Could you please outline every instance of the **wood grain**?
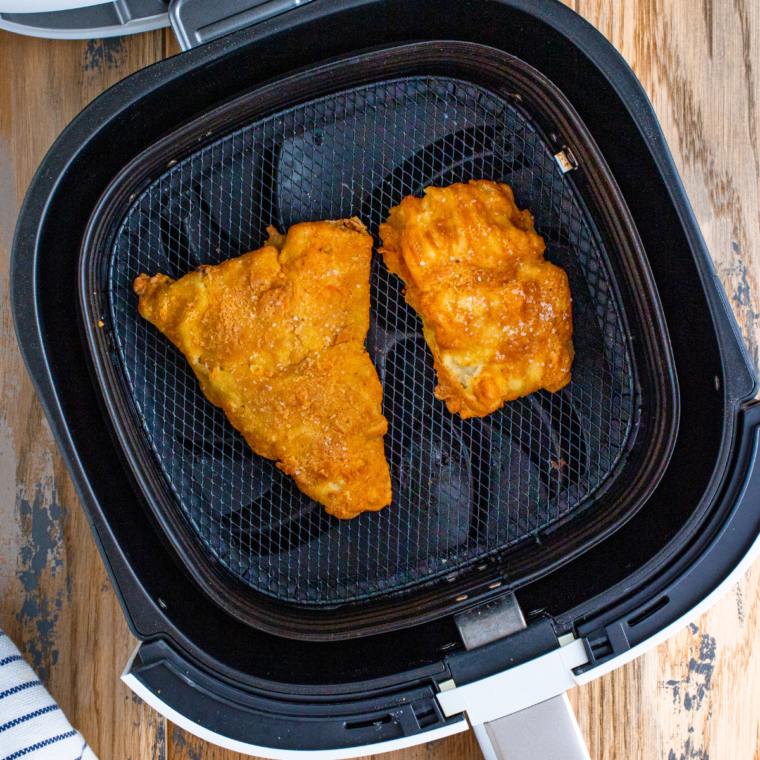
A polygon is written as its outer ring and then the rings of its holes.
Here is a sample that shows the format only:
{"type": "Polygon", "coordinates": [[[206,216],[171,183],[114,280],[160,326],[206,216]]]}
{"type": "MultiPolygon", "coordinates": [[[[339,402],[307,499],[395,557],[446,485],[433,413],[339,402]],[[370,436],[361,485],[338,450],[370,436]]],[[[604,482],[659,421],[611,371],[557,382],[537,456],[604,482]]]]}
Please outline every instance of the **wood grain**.
{"type": "MultiPolygon", "coordinates": [[[[118,677],[134,645],[16,348],[8,300],[8,258],[17,211],[32,174],[58,133],[97,94],[135,70],[180,51],[170,31],[105,41],[55,42],[0,34],[0,626],[8,632],[103,760],[236,760],[244,756],[210,745],[167,723],[121,685],[118,677]]],[[[601,31],[631,64],[652,100],[698,220],[756,365],[760,347],[760,147],[758,143],[760,4],[748,0],[571,0],[567,3],[601,31]]],[[[725,598],[692,625],[637,661],[569,694],[594,760],[711,760],[760,758],[760,647],[753,647],[759,632],[760,571],[754,566],[725,598]]],[[[471,732],[434,743],[382,756],[388,760],[477,760],[482,756],[471,732]]]]}
{"type": "Polygon", "coordinates": [[[131,637],[70,482],[17,350],[11,318],[8,291],[8,265],[15,220],[23,195],[39,163],[58,134],[90,100],[124,76],[156,60],[164,51],[161,34],[146,35],[128,41],[56,42],[0,34],[0,625],[16,642],[69,717],[103,760],[165,760],[166,722],[134,697],[117,679],[137,641],[131,637]]]}

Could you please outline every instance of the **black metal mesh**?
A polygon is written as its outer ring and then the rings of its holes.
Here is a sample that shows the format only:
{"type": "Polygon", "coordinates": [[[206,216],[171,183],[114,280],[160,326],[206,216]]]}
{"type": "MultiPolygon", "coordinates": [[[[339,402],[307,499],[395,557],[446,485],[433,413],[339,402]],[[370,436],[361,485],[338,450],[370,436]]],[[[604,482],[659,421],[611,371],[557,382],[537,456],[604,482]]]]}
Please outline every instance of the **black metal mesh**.
{"type": "Polygon", "coordinates": [[[446,78],[417,77],[376,84],[324,98],[251,124],[210,144],[170,168],[133,201],[114,242],[109,273],[111,314],[122,369],[159,467],[202,544],[237,577],[259,591],[286,601],[315,605],[369,598],[456,572],[486,556],[531,539],[579,510],[612,482],[633,435],[637,388],[626,337],[600,239],[579,197],[530,119],[517,105],[479,87],[446,78]],[[435,375],[416,314],[404,303],[401,281],[389,274],[376,253],[373,263],[371,328],[367,343],[384,387],[384,412],[390,423],[385,448],[391,466],[394,500],[389,508],[344,522],[328,516],[269,461],[254,455],[221,412],[202,396],[196,379],[180,352],[138,315],[132,283],[137,274],[162,272],[177,278],[200,264],[213,264],[261,246],[269,223],[284,231],[297,222],[360,216],[375,236],[391,205],[431,184],[444,185],[475,177],[510,183],[520,208],[529,208],[547,245],[547,258],[567,270],[572,291],[576,354],[572,382],[558,394],[540,392],[518,400],[486,418],[463,421],[433,397],[435,375]]]}

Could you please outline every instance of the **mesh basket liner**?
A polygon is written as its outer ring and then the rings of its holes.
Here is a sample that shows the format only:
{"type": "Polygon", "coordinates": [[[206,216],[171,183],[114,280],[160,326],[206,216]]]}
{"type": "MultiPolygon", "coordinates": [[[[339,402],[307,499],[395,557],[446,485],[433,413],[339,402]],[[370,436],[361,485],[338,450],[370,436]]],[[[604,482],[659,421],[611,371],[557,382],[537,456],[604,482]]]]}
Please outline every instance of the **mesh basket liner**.
{"type": "Polygon", "coordinates": [[[614,481],[635,435],[638,388],[623,320],[614,294],[605,248],[572,182],[563,175],[540,132],[520,106],[476,85],[442,77],[411,77],[366,86],[307,103],[239,129],[171,167],[134,200],[114,239],[109,266],[109,300],[121,367],[165,481],[203,546],[237,578],[270,597],[306,605],[330,605],[399,591],[447,575],[539,535],[577,514],[614,481]],[[138,314],[131,284],[139,272],[164,273],[177,278],[201,264],[213,264],[261,246],[270,223],[282,231],[299,222],[360,216],[375,237],[390,208],[429,185],[444,185],[476,178],[504,181],[513,188],[517,206],[530,209],[547,246],[546,258],[567,271],[573,299],[575,357],[572,382],[556,395],[542,391],[508,404],[487,418],[463,421],[434,398],[435,374],[417,315],[404,301],[401,281],[386,270],[378,253],[373,257],[371,323],[367,346],[380,376],[389,431],[385,440],[394,493],[392,506],[345,522],[328,516],[269,461],[255,455],[218,409],[205,399],[183,355],[138,314]]]}

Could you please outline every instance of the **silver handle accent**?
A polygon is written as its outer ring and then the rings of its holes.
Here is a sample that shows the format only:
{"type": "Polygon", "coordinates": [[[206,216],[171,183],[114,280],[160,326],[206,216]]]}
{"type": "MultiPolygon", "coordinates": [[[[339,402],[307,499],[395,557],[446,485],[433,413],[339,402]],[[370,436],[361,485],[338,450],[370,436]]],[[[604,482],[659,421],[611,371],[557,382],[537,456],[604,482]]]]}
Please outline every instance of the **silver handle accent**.
{"type": "Polygon", "coordinates": [[[172,0],[169,9],[169,17],[181,49],[184,51],[294,9],[313,0],[213,0],[172,0]]]}
{"type": "Polygon", "coordinates": [[[590,756],[566,693],[493,721],[473,727],[486,760],[590,760],[590,756]]]}
{"type": "Polygon", "coordinates": [[[468,651],[513,634],[523,630],[527,627],[523,614],[515,596],[511,591],[499,597],[455,615],[455,621],[464,644],[468,651]]]}

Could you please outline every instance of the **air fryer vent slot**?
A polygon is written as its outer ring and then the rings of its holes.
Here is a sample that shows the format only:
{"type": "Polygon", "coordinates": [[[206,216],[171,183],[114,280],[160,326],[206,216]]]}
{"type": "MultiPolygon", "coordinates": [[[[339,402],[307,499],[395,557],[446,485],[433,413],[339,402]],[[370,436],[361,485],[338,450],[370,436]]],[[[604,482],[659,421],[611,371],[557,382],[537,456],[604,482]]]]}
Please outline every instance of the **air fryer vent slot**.
{"type": "Polygon", "coordinates": [[[435,704],[431,701],[416,703],[413,706],[414,715],[421,730],[425,729],[437,723],[441,720],[435,704]]]}
{"type": "Polygon", "coordinates": [[[604,629],[600,629],[587,637],[587,642],[594,662],[598,662],[614,654],[614,649],[604,629]]]}

